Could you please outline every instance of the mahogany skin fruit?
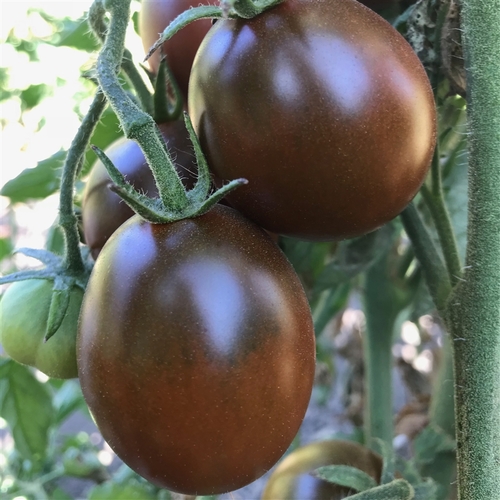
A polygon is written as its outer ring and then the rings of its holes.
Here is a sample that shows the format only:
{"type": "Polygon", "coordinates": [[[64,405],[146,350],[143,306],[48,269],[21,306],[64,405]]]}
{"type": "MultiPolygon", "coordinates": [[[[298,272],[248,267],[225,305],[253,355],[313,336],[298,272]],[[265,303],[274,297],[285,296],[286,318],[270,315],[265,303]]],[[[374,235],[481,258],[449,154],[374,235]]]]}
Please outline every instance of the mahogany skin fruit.
{"type": "Polygon", "coordinates": [[[126,464],[154,484],[185,494],[208,495],[232,491],[252,482],[271,468],[287,449],[298,431],[310,399],[315,369],[315,341],[309,305],[300,281],[286,258],[266,233],[231,208],[218,205],[202,216],[169,224],[150,224],[134,217],[119,228],[105,245],[95,265],[82,305],[77,345],[79,377],[85,399],[105,440],[126,464]]]}
{"type": "Polygon", "coordinates": [[[250,20],[220,20],[212,28],[200,47],[193,65],[189,91],[189,112],[210,167],[217,178],[225,181],[243,177],[250,182],[227,196],[229,203],[263,228],[276,233],[309,240],[336,240],[358,236],[374,230],[398,215],[417,193],[428,171],[436,141],[436,113],[432,90],[424,69],[411,47],[388,22],[355,0],[288,0],[250,20]]]}

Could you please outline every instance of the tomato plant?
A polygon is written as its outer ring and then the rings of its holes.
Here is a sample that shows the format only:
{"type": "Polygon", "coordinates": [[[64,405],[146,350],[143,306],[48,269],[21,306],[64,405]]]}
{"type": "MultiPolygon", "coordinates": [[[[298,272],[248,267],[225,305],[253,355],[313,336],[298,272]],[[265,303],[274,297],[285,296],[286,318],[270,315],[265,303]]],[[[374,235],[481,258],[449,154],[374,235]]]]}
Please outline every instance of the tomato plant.
{"type": "Polygon", "coordinates": [[[273,472],[268,481],[262,496],[262,500],[321,500],[325,499],[334,500],[345,498],[353,492],[348,488],[342,487],[311,476],[309,473],[320,467],[332,465],[344,465],[357,468],[370,476],[379,484],[382,471],[382,460],[381,456],[369,449],[354,442],[339,440],[331,440],[310,443],[295,450],[286,457],[273,472]]]}
{"type": "Polygon", "coordinates": [[[315,343],[309,306],[299,280],[283,254],[264,232],[232,209],[219,205],[203,216],[167,224],[151,224],[134,217],[117,230],[101,252],[90,279],[80,318],[78,345],[79,376],[85,398],[105,439],[126,464],[157,485],[188,494],[213,494],[237,489],[259,477],[274,464],[285,451],[297,432],[308,404],[315,370],[315,343]]]}
{"type": "Polygon", "coordinates": [[[343,239],[372,231],[398,215],[416,194],[427,172],[434,149],[436,129],[433,94],[424,69],[409,45],[398,32],[379,16],[354,0],[288,0],[251,20],[220,20],[213,27],[201,45],[194,62],[189,91],[189,108],[191,117],[212,171],[220,179],[247,178],[249,184],[227,195],[230,204],[266,229],[276,233],[314,240],[343,239]]]}
{"type": "MultiPolygon", "coordinates": [[[[116,194],[108,188],[111,182],[106,169],[101,161],[97,161],[92,170],[87,183],[83,199],[82,212],[83,227],[85,240],[90,249],[94,260],[98,256],[104,244],[114,231],[134,214],[133,210],[116,194]]],[[[117,168],[135,188],[151,196],[157,196],[157,190],[153,175],[138,144],[134,141],[122,138],[111,145],[105,152],[117,168]]],[[[160,130],[176,161],[176,167],[179,174],[188,188],[192,187],[196,177],[194,159],[186,128],[180,120],[159,125],[160,130]]]]}
{"type": "MultiPolygon", "coordinates": [[[[164,43],[162,47],[163,52],[167,57],[168,64],[183,93],[184,97],[187,97],[189,77],[195,55],[201,42],[211,26],[211,20],[203,19],[193,23],[178,33],[170,40],[164,43]]],[[[160,33],[180,14],[189,8],[194,6],[216,4],[216,0],[143,0],[140,13],[139,24],[139,31],[145,51],[148,51],[158,38],[160,33]]],[[[149,60],[150,68],[157,73],[161,55],[157,52],[149,60]]]]}
{"type": "Polygon", "coordinates": [[[53,283],[42,279],[15,282],[8,287],[0,302],[0,341],[5,351],[11,358],[20,363],[35,367],[50,377],[59,378],[72,378],[77,376],[76,355],[76,338],[78,317],[83,296],[83,291],[77,287],[72,288],[68,309],[61,325],[54,335],[46,343],[44,340],[52,295],[53,283]]]}

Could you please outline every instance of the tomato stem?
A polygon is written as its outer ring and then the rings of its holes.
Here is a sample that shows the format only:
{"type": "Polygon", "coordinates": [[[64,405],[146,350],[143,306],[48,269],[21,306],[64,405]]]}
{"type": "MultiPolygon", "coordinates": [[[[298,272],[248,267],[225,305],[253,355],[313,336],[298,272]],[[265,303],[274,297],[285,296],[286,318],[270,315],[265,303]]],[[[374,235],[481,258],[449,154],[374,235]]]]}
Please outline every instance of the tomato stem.
{"type": "MultiPolygon", "coordinates": [[[[144,111],[149,114],[153,114],[153,97],[144,80],[133,61],[132,55],[128,49],[124,48],[121,66],[125,74],[135,90],[144,111]]],[[[88,21],[89,25],[97,38],[104,43],[108,27],[104,19],[106,11],[103,4],[102,0],[96,0],[91,6],[89,10],[88,21]]]]}
{"type": "Polygon", "coordinates": [[[60,187],[59,216],[59,223],[64,235],[65,249],[64,258],[68,272],[74,275],[79,275],[87,272],[81,253],[77,217],[74,211],[73,202],[74,184],[80,168],[82,160],[92,134],[106,106],[106,97],[99,91],[94,98],[87,113],[82,122],[75,137],[72,142],[67,154],[63,168],[60,187]]]}
{"type": "Polygon", "coordinates": [[[283,2],[284,0],[231,0],[228,2],[221,2],[221,7],[213,6],[201,6],[189,9],[178,16],[167,26],[158,39],[149,50],[144,60],[147,61],[158,48],[183,28],[192,22],[201,19],[216,19],[227,18],[236,19],[241,18],[246,19],[250,19],[283,2]]]}
{"type": "Polygon", "coordinates": [[[365,410],[364,423],[365,441],[368,446],[373,446],[372,439],[379,438],[392,448],[394,430],[392,412],[392,352],[393,336],[396,317],[399,311],[393,293],[394,287],[388,273],[388,264],[389,252],[387,252],[367,271],[364,288],[364,307],[366,318],[366,330],[363,339],[363,352],[365,371],[365,410]]]}
{"type": "Polygon", "coordinates": [[[464,277],[456,287],[448,305],[448,320],[454,345],[456,416],[458,448],[458,499],[491,500],[500,499],[500,240],[500,31],[500,0],[485,2],[474,0],[463,0],[461,13],[467,81],[468,146],[469,150],[469,194],[466,263],[464,277]]]}
{"type": "Polygon", "coordinates": [[[431,179],[431,189],[425,183],[421,190],[422,195],[430,211],[435,226],[437,231],[446,266],[452,286],[456,285],[459,280],[462,276],[462,265],[460,259],[457,242],[450,215],[446,206],[442,182],[439,148],[437,145],[432,162],[431,179]]]}
{"type": "Polygon", "coordinates": [[[445,309],[446,304],[451,292],[451,286],[444,262],[439,254],[431,237],[418,211],[412,202],[400,215],[402,221],[406,232],[414,248],[415,254],[422,267],[424,277],[435,305],[442,314],[445,309]]]}

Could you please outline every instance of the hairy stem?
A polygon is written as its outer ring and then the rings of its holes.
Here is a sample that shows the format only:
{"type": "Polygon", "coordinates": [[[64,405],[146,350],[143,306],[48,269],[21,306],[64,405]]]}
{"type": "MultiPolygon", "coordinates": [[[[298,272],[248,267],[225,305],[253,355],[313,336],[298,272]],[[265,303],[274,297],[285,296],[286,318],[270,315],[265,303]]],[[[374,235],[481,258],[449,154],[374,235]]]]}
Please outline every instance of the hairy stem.
{"type": "Polygon", "coordinates": [[[400,215],[402,221],[406,232],[411,241],[416,256],[421,265],[425,280],[437,309],[441,312],[444,311],[445,306],[451,292],[451,284],[447,274],[446,268],[428,232],[415,206],[412,202],[400,215]]]}
{"type": "Polygon", "coordinates": [[[444,257],[446,266],[452,286],[456,284],[462,275],[462,268],[455,234],[447,207],[445,201],[442,183],[441,170],[439,162],[439,149],[437,146],[432,163],[432,172],[431,177],[432,181],[432,185],[430,189],[424,184],[421,191],[423,197],[431,213],[432,218],[436,228],[444,257]]]}
{"type": "Polygon", "coordinates": [[[80,250],[80,242],[78,230],[77,219],[73,206],[74,185],[83,156],[88,146],[90,138],[106,106],[106,98],[99,90],[92,102],[88,112],[83,120],[75,137],[68,151],[63,169],[60,188],[59,217],[59,224],[63,231],[65,244],[65,263],[68,271],[77,274],[81,273],[85,270],[80,250]]]}
{"type": "Polygon", "coordinates": [[[165,206],[173,212],[181,212],[188,204],[188,200],[185,190],[159,133],[152,117],[143,111],[130,99],[122,88],[117,77],[117,69],[122,61],[126,29],[129,21],[130,0],[108,0],[104,4],[111,14],[111,20],[107,37],[97,63],[97,71],[99,82],[106,96],[117,115],[127,137],[136,140],[142,149],[155,178],[160,198],[165,206]]]}
{"type": "Polygon", "coordinates": [[[500,0],[462,0],[462,21],[467,87],[469,142],[469,200],[468,237],[464,278],[457,286],[448,306],[448,319],[453,338],[455,361],[455,386],[458,453],[458,487],[460,500],[500,500],[500,264],[500,29],[500,0]]]}

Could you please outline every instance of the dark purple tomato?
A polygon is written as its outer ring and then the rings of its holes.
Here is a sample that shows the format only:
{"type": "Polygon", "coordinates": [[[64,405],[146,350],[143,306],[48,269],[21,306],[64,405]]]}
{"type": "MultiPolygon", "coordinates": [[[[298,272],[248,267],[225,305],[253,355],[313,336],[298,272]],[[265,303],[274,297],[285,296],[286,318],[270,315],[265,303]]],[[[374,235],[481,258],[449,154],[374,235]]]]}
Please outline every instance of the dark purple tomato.
{"type": "Polygon", "coordinates": [[[416,194],[426,175],[435,145],[436,114],[432,91],[424,69],[409,45],[391,25],[372,11],[354,0],[288,0],[251,20],[222,20],[215,24],[201,45],[194,63],[190,81],[189,106],[190,114],[211,168],[217,178],[227,180],[243,177],[250,182],[227,196],[229,203],[268,231],[311,240],[333,240],[358,236],[376,229],[399,214],[416,194]]]}
{"type": "MultiPolygon", "coordinates": [[[[133,211],[117,194],[110,190],[111,180],[102,162],[98,160],[93,167],[85,189],[82,205],[82,215],[83,229],[85,241],[91,250],[92,256],[96,259],[107,240],[119,226],[134,215],[133,211]]],[[[138,144],[134,141],[125,138],[121,138],[111,145],[105,152],[117,168],[135,188],[150,196],[157,196],[157,190],[153,175],[138,144]]],[[[177,170],[187,188],[192,188],[196,178],[196,170],[194,154],[184,123],[179,121],[158,125],[168,145],[176,165],[177,170]]]]}
{"type": "Polygon", "coordinates": [[[273,472],[267,483],[262,496],[262,500],[341,500],[356,492],[352,490],[314,477],[308,474],[317,468],[332,465],[344,465],[354,467],[364,472],[373,478],[378,485],[380,481],[382,470],[382,457],[371,450],[356,443],[342,440],[330,440],[311,443],[296,449],[288,455],[284,459],[273,472]]]}
{"type": "Polygon", "coordinates": [[[128,221],[110,238],[96,262],[82,305],[77,343],[79,376],[86,401],[105,440],[127,465],[156,485],[186,494],[205,495],[230,491],[248,484],[269,470],[290,445],[301,423],[310,398],[315,368],[315,343],[310,309],[299,279],[280,250],[261,229],[230,208],[219,205],[203,216],[164,225],[152,225],[136,217],[128,221]]]}
{"type": "MultiPolygon", "coordinates": [[[[163,44],[163,52],[167,57],[167,61],[172,72],[183,93],[184,97],[187,98],[189,76],[194,58],[197,50],[204,37],[211,27],[211,19],[202,19],[194,22],[184,28],[163,44]]],[[[139,32],[146,52],[150,49],[170,22],[187,9],[201,5],[216,5],[218,0],[143,0],[139,18],[139,32]]],[[[150,67],[156,74],[160,61],[160,53],[158,49],[149,60],[150,67]]]]}

